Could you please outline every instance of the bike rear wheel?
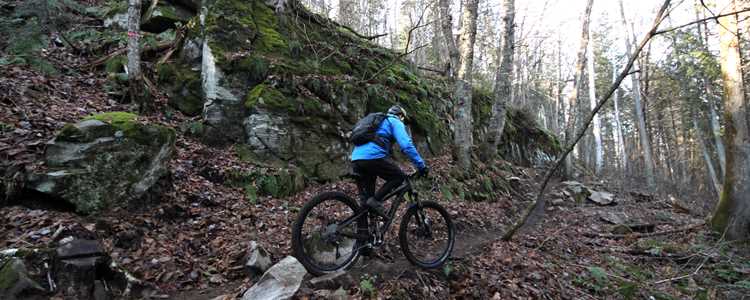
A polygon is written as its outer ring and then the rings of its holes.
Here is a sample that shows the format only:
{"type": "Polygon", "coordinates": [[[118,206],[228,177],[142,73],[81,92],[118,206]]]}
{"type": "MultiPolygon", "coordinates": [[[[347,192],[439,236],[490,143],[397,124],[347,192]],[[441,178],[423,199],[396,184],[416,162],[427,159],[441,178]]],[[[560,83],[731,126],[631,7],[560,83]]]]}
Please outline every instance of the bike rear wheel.
{"type": "Polygon", "coordinates": [[[356,202],[345,194],[340,192],[326,192],[318,195],[303,206],[292,229],[292,246],[294,255],[306,268],[312,274],[318,276],[351,267],[359,255],[360,242],[353,238],[345,236],[356,234],[358,220],[356,220],[347,226],[341,227],[337,225],[356,214],[359,208],[356,202]]]}
{"type": "Polygon", "coordinates": [[[423,268],[437,268],[443,265],[449,258],[454,245],[455,235],[455,231],[448,212],[440,205],[431,201],[424,201],[419,205],[411,205],[403,216],[399,230],[399,240],[402,251],[408,260],[413,264],[423,268]]]}

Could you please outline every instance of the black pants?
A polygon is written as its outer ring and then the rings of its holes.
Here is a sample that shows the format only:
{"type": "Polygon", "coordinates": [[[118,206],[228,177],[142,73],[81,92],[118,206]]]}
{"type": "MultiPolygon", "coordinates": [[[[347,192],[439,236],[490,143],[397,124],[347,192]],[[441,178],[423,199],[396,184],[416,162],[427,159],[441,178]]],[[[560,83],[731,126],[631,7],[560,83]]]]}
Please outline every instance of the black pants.
{"type": "MultiPolygon", "coordinates": [[[[357,185],[359,190],[360,202],[363,207],[366,201],[369,197],[373,197],[378,201],[383,201],[383,197],[392,190],[402,183],[406,176],[404,172],[399,168],[393,160],[386,158],[371,160],[358,160],[352,162],[352,168],[354,172],[359,175],[357,185]],[[387,182],[376,192],[375,191],[377,177],[383,178],[387,182]]],[[[366,214],[363,219],[358,222],[358,228],[359,234],[367,234],[368,222],[368,217],[366,214]]],[[[366,249],[363,254],[367,255],[366,249]]]]}
{"type": "Polygon", "coordinates": [[[357,182],[360,195],[360,201],[366,201],[369,197],[373,197],[378,201],[383,201],[384,196],[403,182],[406,176],[404,172],[400,168],[394,161],[388,158],[382,158],[371,160],[358,160],[352,162],[352,167],[354,172],[360,176],[357,182]],[[386,182],[376,193],[375,190],[377,177],[383,178],[386,182]]]}

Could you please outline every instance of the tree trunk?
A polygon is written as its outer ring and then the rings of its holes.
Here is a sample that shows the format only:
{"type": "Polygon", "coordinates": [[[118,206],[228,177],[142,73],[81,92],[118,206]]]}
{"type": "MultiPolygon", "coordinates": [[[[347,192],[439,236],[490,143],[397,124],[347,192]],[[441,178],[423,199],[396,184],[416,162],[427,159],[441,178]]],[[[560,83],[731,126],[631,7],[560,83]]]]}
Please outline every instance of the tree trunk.
{"type": "Polygon", "coordinates": [[[698,124],[697,120],[698,116],[694,114],[693,122],[693,126],[696,132],[697,136],[698,143],[701,148],[702,154],[708,170],[710,179],[714,189],[718,197],[722,196],[721,195],[721,184],[719,183],[717,175],[711,158],[708,151],[702,131],[698,124]]]}
{"type": "MultiPolygon", "coordinates": [[[[623,136],[622,127],[620,118],[619,105],[619,93],[616,91],[613,96],[614,109],[614,113],[616,136],[616,147],[619,154],[620,161],[620,165],[622,170],[627,170],[628,164],[627,165],[628,160],[627,153],[625,149],[625,144],[623,136]]],[[[617,73],[617,67],[614,59],[612,60],[613,70],[613,83],[616,79],[617,73]]]]}
{"type": "MultiPolygon", "coordinates": [[[[599,174],[601,172],[603,165],[603,154],[600,119],[598,115],[594,115],[592,132],[594,136],[594,152],[595,158],[594,166],[595,174],[599,174]]],[[[588,60],[587,58],[589,90],[590,107],[593,111],[596,105],[596,94],[595,73],[594,62],[595,56],[594,52],[593,41],[590,41],[587,46],[588,60]]],[[[591,30],[589,25],[589,38],[591,35],[591,30]]]]}
{"type": "MultiPolygon", "coordinates": [[[[635,73],[631,75],[633,94],[635,105],[635,109],[641,147],[644,155],[645,174],[648,186],[651,190],[655,187],[654,168],[650,143],[646,129],[645,119],[641,102],[640,83],[635,73]]],[[[635,42],[628,37],[626,44],[626,53],[629,57],[632,52],[632,46],[635,42]]],[[[625,17],[623,1],[619,0],[623,24],[624,28],[627,28],[627,21],[625,17]]]]}
{"type": "MultiPolygon", "coordinates": [[[[741,60],[739,50],[739,40],[737,36],[737,15],[719,18],[720,52],[720,58],[721,70],[724,83],[725,135],[726,157],[727,161],[725,178],[722,193],[711,222],[714,229],[720,232],[725,232],[728,239],[733,240],[746,239],[750,238],[750,133],[748,129],[748,119],[747,102],[744,96],[744,89],[741,70],[741,60]]],[[[735,10],[735,0],[725,0],[717,7],[725,7],[727,12],[735,10]]]]}
{"type": "Polygon", "coordinates": [[[484,159],[494,159],[497,153],[497,149],[501,138],[506,120],[506,106],[512,102],[511,95],[511,88],[513,72],[514,42],[515,37],[514,32],[514,21],[515,15],[514,0],[503,0],[503,7],[504,12],[501,39],[498,47],[497,60],[499,60],[495,80],[495,85],[493,95],[494,100],[492,109],[492,113],[487,134],[487,140],[485,144],[484,159]]]}
{"type": "Polygon", "coordinates": [[[445,67],[445,74],[450,77],[455,77],[459,64],[459,54],[454,37],[452,27],[452,16],[450,12],[450,0],[439,0],[440,10],[440,19],[443,37],[445,40],[445,45],[448,51],[448,61],[445,67]]]}
{"type": "MultiPolygon", "coordinates": [[[[573,89],[567,100],[570,113],[569,122],[566,126],[565,141],[566,146],[572,143],[573,134],[575,131],[575,125],[578,120],[576,116],[579,110],[576,104],[578,96],[579,85],[582,81],[586,50],[589,40],[589,27],[591,11],[593,6],[593,0],[588,0],[584,13],[582,17],[583,22],[582,27],[582,35],[578,52],[574,78],[573,79],[573,89]]],[[[573,175],[573,166],[571,156],[566,156],[564,173],[567,178],[571,178],[573,175]]]]}
{"type": "Polygon", "coordinates": [[[454,144],[458,165],[464,170],[468,170],[471,166],[471,152],[473,144],[472,127],[472,90],[471,86],[474,49],[474,45],[476,36],[478,0],[465,0],[462,16],[461,32],[459,38],[459,65],[456,76],[454,98],[457,102],[456,105],[454,135],[454,144]]]}
{"type": "Polygon", "coordinates": [[[138,104],[141,110],[144,110],[147,101],[144,95],[144,85],[140,66],[141,58],[139,41],[140,33],[141,5],[141,0],[128,0],[128,25],[127,60],[127,71],[129,86],[129,90],[130,102],[138,104]]]}
{"type": "Polygon", "coordinates": [[[432,47],[434,59],[434,65],[441,68],[445,65],[446,59],[448,59],[448,52],[445,46],[445,39],[444,34],[441,30],[442,22],[439,21],[441,17],[440,6],[436,6],[432,5],[431,12],[435,20],[432,23],[431,28],[433,32],[432,41],[432,47]]]}
{"type": "MultiPolygon", "coordinates": [[[[720,174],[720,180],[722,180],[725,172],[726,164],[726,151],[721,136],[721,132],[717,110],[715,106],[716,96],[713,91],[712,82],[709,81],[709,77],[701,69],[701,77],[703,77],[703,82],[709,108],[709,115],[710,121],[709,123],[716,148],[717,154],[719,160],[720,174]]],[[[706,53],[710,53],[710,49],[708,47],[709,40],[708,39],[708,32],[707,21],[702,24],[699,23],[697,27],[699,36],[701,40],[701,43],[706,53]],[[702,30],[702,26],[705,26],[705,30],[702,30]]]]}

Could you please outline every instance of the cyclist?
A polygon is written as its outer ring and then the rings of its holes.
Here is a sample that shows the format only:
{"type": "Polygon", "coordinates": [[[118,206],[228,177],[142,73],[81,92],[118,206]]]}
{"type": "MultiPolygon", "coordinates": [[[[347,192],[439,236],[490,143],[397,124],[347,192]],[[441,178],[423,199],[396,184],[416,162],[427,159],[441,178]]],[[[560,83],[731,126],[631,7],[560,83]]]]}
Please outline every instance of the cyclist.
{"type": "Polygon", "coordinates": [[[406,117],[406,111],[396,104],[388,109],[386,118],[382,121],[376,133],[379,142],[372,141],[354,148],[351,155],[352,167],[354,173],[359,175],[357,182],[360,195],[360,201],[373,212],[383,217],[387,216],[382,202],[385,195],[393,189],[399,186],[407,176],[394,161],[391,156],[391,150],[393,141],[397,142],[401,150],[418,170],[421,176],[428,174],[428,168],[413,143],[403,123],[406,117]],[[376,177],[382,178],[387,182],[375,193],[376,177]]]}

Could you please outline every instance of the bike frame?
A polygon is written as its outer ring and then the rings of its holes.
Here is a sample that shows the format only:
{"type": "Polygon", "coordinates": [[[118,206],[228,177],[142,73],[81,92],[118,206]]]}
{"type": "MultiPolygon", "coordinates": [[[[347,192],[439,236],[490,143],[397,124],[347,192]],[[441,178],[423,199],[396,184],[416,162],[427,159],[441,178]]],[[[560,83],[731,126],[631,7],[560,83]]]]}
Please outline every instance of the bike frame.
{"type": "MultiPolygon", "coordinates": [[[[409,194],[409,200],[414,202],[418,205],[420,205],[417,193],[411,188],[411,180],[413,176],[407,176],[403,183],[398,187],[389,192],[384,198],[384,202],[395,196],[396,197],[389,210],[383,228],[383,238],[393,223],[397,211],[405,199],[404,195],[409,194]]],[[[360,218],[365,216],[369,211],[367,207],[362,206],[357,213],[341,222],[336,227],[337,229],[346,227],[350,225],[360,218]]],[[[350,234],[342,232],[337,232],[341,235],[347,237],[361,240],[365,240],[371,238],[370,234],[363,235],[361,234],[350,234]]]]}

